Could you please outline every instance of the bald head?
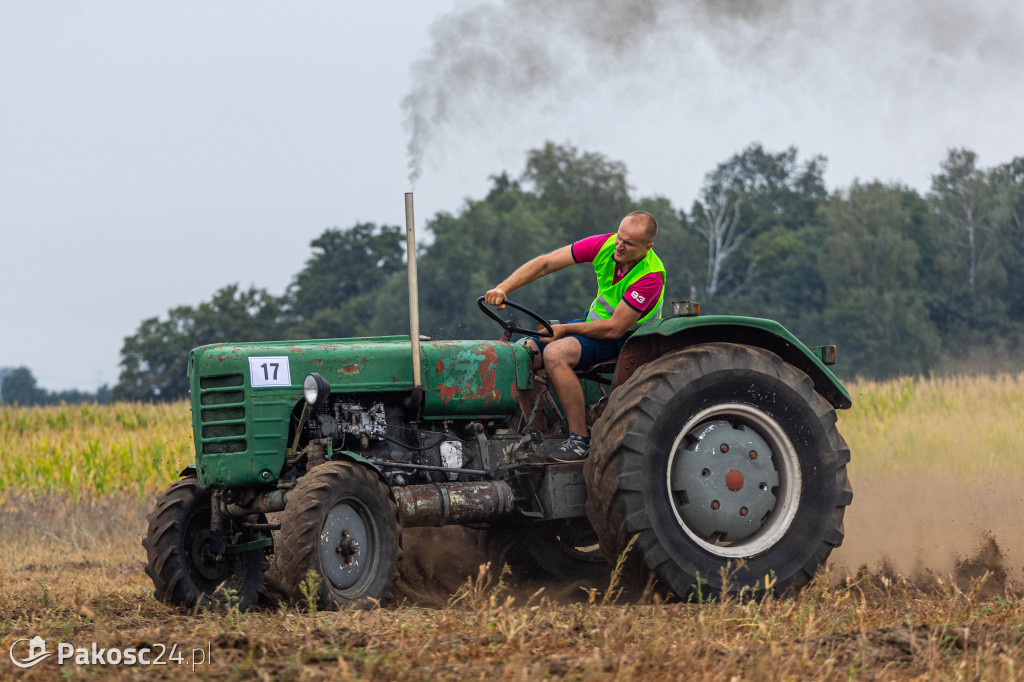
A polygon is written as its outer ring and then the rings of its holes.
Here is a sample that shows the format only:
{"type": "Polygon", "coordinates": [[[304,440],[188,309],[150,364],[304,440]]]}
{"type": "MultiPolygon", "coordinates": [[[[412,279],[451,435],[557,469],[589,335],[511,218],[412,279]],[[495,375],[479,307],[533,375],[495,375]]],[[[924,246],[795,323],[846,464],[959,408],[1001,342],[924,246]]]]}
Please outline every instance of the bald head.
{"type": "Polygon", "coordinates": [[[621,220],[616,235],[615,249],[613,258],[618,263],[629,268],[646,256],[647,252],[651,250],[657,231],[657,223],[651,214],[641,211],[637,211],[627,215],[621,220]]]}
{"type": "Polygon", "coordinates": [[[648,243],[653,243],[657,235],[658,227],[656,220],[650,213],[643,211],[635,211],[628,214],[624,217],[623,222],[628,222],[643,228],[643,239],[648,243]]]}

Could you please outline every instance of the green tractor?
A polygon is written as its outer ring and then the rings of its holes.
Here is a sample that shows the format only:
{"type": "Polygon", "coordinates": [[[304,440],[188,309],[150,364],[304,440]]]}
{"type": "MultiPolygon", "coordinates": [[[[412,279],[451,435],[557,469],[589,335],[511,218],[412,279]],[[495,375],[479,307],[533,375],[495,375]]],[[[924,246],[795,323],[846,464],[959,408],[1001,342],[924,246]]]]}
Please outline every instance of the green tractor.
{"type": "Polygon", "coordinates": [[[536,329],[502,317],[479,297],[478,307],[505,329],[500,340],[434,341],[419,336],[412,195],[406,194],[410,336],[205,345],[191,350],[188,366],[196,460],[155,502],[144,544],[157,599],[184,606],[252,606],[264,592],[270,560],[285,591],[296,599],[316,583],[319,608],[367,607],[389,599],[402,555],[402,528],[459,525],[486,530],[489,549],[519,576],[607,582],[612,563],[625,553],[624,576],[632,585],[683,598],[729,590],[793,592],[808,582],[843,538],[843,515],[852,498],[846,470],[850,450],[836,428],[836,409],[850,408],[850,395],[827,367],[835,362],[835,346],[808,348],[776,322],[757,318],[701,315],[692,302],[673,303],[668,316],[647,322],[630,336],[617,359],[579,370],[593,439],[588,459],[565,464],[550,457],[567,435],[566,419],[527,347],[511,341],[513,334],[550,336],[552,323],[510,300],[504,303],[537,322],[536,329]],[[536,388],[532,404],[520,406],[519,392],[536,388]]]}
{"type": "MultiPolygon", "coordinates": [[[[196,460],[155,502],[144,544],[158,599],[180,605],[254,604],[265,589],[265,573],[273,560],[287,590],[297,595],[310,570],[319,577],[319,608],[372,605],[387,599],[398,574],[403,528],[457,524],[485,529],[513,570],[538,571],[560,579],[607,575],[607,565],[627,549],[624,577],[681,598],[727,590],[790,592],[807,583],[843,538],[843,515],[853,496],[847,477],[848,447],[837,430],[835,410],[851,407],[850,396],[828,367],[835,359],[835,347],[808,348],[776,322],[754,318],[698,314],[695,304],[673,304],[667,316],[644,325],[630,337],[616,361],[580,370],[592,425],[593,447],[585,462],[557,463],[547,457],[567,435],[559,406],[550,391],[540,391],[530,411],[545,411],[549,426],[544,433],[527,428],[517,395],[545,380],[531,370],[531,351],[510,339],[513,333],[538,334],[515,319],[504,319],[480,300],[478,305],[505,328],[502,340],[432,340],[409,336],[205,345],[191,351],[188,363],[196,460]],[[281,512],[275,524],[266,515],[281,512]]],[[[546,327],[548,323],[521,306],[508,302],[546,327]]]]}

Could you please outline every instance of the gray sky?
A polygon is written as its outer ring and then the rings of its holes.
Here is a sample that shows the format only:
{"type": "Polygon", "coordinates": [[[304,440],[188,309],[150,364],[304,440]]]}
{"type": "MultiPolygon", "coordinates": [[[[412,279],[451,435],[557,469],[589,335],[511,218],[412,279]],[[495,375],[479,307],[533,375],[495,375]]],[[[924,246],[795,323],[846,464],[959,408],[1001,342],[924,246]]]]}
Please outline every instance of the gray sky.
{"type": "Polygon", "coordinates": [[[756,140],[775,152],[795,144],[803,157],[824,154],[830,189],[859,179],[899,180],[924,192],[949,147],[971,147],[987,167],[1024,154],[1024,128],[1021,124],[1024,9],[1016,1],[874,0],[830,5],[812,0],[567,1],[527,0],[348,2],[0,2],[0,366],[29,366],[44,389],[84,388],[116,383],[121,342],[144,320],[181,304],[194,305],[233,281],[281,293],[310,255],[309,242],[328,227],[404,222],[403,192],[415,190],[418,227],[440,210],[458,212],[465,197],[480,198],[489,187],[488,174],[521,171],[527,151],[550,139],[626,162],[637,195],[661,194],[687,209],[708,170],[756,140]]]}

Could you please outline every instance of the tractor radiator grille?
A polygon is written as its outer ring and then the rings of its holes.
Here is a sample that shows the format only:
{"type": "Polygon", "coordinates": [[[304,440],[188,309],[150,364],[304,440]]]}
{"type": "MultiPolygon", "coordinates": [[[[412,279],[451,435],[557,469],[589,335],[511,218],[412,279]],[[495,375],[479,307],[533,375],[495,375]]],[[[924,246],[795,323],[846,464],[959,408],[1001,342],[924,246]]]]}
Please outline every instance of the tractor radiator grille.
{"type": "Polygon", "coordinates": [[[247,450],[245,392],[236,388],[244,385],[244,378],[242,374],[208,376],[200,378],[200,405],[204,407],[200,412],[201,429],[200,433],[202,442],[201,448],[202,454],[222,454],[243,452],[247,450]]]}

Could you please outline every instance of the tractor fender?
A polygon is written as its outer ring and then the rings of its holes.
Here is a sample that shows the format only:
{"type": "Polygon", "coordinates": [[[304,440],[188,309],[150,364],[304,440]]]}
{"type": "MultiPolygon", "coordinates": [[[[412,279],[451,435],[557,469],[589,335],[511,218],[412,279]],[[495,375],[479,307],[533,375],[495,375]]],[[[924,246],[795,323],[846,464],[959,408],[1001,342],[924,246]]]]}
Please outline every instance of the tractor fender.
{"type": "Polygon", "coordinates": [[[331,447],[328,452],[328,459],[332,461],[336,461],[340,459],[347,460],[366,467],[375,472],[382,481],[388,482],[382,469],[376,464],[355,452],[346,450],[335,450],[331,447]]]}
{"type": "Polygon", "coordinates": [[[623,384],[644,364],[665,354],[698,344],[721,342],[757,347],[773,353],[789,364],[804,372],[812,379],[816,391],[836,409],[849,409],[852,404],[849,393],[838,379],[814,352],[776,321],[766,319],[740,316],[709,315],[704,316],[664,318],[646,323],[627,340],[620,354],[612,382],[613,388],[623,384]]]}

